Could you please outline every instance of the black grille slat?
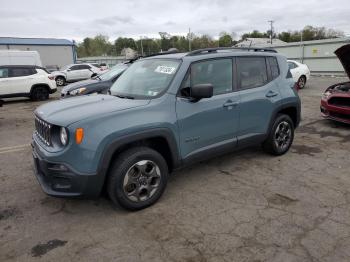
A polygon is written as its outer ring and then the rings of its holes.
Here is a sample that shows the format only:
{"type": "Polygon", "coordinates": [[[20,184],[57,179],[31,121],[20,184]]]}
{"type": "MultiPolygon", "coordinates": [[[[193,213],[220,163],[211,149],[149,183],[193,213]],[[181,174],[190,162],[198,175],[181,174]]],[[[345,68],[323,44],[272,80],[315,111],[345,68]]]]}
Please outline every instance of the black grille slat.
{"type": "Polygon", "coordinates": [[[344,97],[333,97],[329,99],[328,103],[332,105],[346,107],[350,107],[350,98],[344,97]]]}
{"type": "Polygon", "coordinates": [[[36,116],[35,117],[35,127],[36,131],[35,131],[37,135],[46,145],[51,146],[52,144],[51,135],[52,125],[42,120],[36,116]]]}

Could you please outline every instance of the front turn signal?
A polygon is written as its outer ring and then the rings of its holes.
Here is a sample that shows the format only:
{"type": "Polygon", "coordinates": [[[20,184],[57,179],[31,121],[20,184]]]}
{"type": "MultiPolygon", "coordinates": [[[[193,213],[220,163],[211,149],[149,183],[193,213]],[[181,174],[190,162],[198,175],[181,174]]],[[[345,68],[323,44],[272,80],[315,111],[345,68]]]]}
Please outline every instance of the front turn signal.
{"type": "Polygon", "coordinates": [[[82,128],[77,128],[75,132],[75,136],[76,144],[81,144],[84,136],[84,129],[82,128]]]}

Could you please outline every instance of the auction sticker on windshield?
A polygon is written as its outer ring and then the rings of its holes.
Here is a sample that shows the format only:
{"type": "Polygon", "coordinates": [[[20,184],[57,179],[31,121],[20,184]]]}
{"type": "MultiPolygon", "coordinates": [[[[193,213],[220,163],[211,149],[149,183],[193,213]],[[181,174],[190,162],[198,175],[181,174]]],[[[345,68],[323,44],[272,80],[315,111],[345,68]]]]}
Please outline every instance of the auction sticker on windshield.
{"type": "Polygon", "coordinates": [[[155,70],[155,72],[159,73],[168,74],[174,74],[174,73],[176,69],[175,67],[163,66],[158,66],[155,70]]]}

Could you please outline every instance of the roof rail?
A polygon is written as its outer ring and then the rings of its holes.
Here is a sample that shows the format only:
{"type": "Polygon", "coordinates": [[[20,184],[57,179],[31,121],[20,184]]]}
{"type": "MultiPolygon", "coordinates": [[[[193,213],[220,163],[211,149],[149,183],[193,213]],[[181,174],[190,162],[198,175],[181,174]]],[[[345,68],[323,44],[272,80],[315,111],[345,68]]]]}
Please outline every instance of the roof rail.
{"type": "Polygon", "coordinates": [[[190,56],[208,53],[216,53],[217,51],[224,50],[233,50],[231,51],[238,50],[242,50],[256,52],[268,52],[277,53],[277,51],[273,49],[269,48],[250,47],[219,47],[215,48],[207,48],[195,50],[190,52],[186,54],[186,56],[190,56]]]}

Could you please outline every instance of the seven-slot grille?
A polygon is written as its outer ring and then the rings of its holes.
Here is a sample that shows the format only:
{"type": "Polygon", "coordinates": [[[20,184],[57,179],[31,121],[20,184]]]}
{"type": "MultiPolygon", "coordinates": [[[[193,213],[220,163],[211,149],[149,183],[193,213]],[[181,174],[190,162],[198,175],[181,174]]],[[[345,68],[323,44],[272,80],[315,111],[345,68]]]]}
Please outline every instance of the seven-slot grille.
{"type": "Polygon", "coordinates": [[[51,146],[52,144],[51,137],[51,133],[52,125],[42,120],[36,116],[35,117],[35,132],[37,135],[46,145],[51,146]]]}

